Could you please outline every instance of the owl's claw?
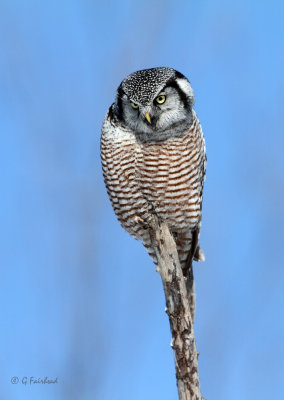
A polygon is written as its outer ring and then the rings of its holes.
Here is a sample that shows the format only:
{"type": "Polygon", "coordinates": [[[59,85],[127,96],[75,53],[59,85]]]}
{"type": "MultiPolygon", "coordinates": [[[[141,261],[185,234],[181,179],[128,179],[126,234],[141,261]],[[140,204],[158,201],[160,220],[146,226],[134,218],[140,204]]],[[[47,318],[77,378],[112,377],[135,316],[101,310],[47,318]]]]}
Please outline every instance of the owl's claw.
{"type": "Polygon", "coordinates": [[[139,216],[135,216],[134,219],[134,220],[137,224],[142,225],[143,228],[146,229],[148,228],[148,224],[147,223],[144,219],[139,216]]]}

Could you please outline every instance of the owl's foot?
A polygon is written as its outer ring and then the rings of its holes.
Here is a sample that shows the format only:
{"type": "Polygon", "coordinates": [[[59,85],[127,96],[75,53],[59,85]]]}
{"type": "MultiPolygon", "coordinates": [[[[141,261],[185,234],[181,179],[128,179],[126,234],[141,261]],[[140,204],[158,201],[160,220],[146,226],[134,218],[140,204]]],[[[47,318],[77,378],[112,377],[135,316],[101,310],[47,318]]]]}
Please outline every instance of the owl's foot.
{"type": "Polygon", "coordinates": [[[134,218],[135,222],[140,225],[145,229],[146,229],[150,226],[149,225],[144,219],[137,215],[134,218]]]}
{"type": "Polygon", "coordinates": [[[148,204],[147,205],[147,209],[146,211],[143,207],[140,211],[140,215],[136,215],[134,218],[135,222],[140,225],[145,229],[149,229],[153,222],[153,216],[156,215],[153,205],[150,203],[148,204]]]}

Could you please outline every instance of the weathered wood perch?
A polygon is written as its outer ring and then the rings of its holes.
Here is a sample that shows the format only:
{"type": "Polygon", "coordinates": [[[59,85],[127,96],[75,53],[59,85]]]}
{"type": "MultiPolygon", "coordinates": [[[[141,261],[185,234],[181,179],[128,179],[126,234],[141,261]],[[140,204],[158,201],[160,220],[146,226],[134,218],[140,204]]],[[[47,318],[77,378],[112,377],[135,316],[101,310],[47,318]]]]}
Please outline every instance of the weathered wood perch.
{"type": "Polygon", "coordinates": [[[185,279],[180,265],[175,242],[166,223],[159,220],[154,214],[149,226],[152,243],[155,250],[158,262],[158,266],[157,270],[160,274],[162,279],[166,301],[166,311],[169,318],[172,337],[172,341],[171,345],[174,351],[177,385],[180,400],[204,400],[201,395],[198,368],[198,357],[196,348],[190,304],[190,298],[187,292],[185,279]]]}

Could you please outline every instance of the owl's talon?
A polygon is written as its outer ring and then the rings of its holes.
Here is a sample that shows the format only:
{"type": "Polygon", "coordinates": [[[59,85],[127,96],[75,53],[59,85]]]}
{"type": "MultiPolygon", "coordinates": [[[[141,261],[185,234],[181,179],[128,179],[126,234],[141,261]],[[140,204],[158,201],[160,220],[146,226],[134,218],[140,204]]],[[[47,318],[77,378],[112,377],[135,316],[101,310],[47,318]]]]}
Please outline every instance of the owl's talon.
{"type": "Polygon", "coordinates": [[[148,224],[147,223],[144,219],[139,216],[135,216],[134,219],[134,221],[138,224],[139,224],[145,229],[149,228],[148,227],[148,224]]]}
{"type": "Polygon", "coordinates": [[[144,220],[139,216],[135,216],[134,219],[136,223],[140,223],[143,224],[144,222],[144,220]]]}

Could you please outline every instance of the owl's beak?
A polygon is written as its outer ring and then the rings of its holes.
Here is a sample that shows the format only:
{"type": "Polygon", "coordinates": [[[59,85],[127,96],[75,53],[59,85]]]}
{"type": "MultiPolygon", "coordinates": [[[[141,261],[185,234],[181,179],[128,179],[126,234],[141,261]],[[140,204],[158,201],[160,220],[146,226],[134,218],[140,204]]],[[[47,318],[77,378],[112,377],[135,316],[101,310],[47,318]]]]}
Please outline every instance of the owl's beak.
{"type": "Polygon", "coordinates": [[[147,120],[150,125],[151,123],[151,118],[149,113],[147,111],[145,114],[146,120],[147,120]]]}

